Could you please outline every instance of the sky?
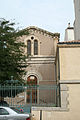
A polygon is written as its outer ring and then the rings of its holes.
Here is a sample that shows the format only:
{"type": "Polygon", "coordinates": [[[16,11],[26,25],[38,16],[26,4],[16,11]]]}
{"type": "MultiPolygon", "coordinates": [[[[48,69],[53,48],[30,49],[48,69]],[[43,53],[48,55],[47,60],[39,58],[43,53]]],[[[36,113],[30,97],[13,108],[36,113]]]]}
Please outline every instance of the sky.
{"type": "Polygon", "coordinates": [[[71,22],[71,26],[73,26],[74,20],[74,7],[73,0],[0,0],[0,18],[5,18],[7,20],[14,21],[20,29],[23,29],[30,26],[36,26],[43,29],[48,31],[51,32],[56,33],[56,32],[60,33],[60,41],[63,41],[64,39],[65,30],[67,27],[69,22],[70,24],[71,22]]]}

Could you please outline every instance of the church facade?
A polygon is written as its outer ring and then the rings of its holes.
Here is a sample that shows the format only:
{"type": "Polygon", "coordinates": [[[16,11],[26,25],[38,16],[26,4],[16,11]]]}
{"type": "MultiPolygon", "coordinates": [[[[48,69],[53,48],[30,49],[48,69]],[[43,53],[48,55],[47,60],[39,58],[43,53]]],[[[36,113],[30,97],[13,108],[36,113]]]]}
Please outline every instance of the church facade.
{"type": "Polygon", "coordinates": [[[42,29],[32,26],[33,27],[29,27],[26,29],[29,33],[29,35],[24,36],[21,38],[24,42],[26,46],[25,50],[25,54],[28,55],[27,63],[28,65],[26,68],[26,73],[25,78],[24,78],[26,82],[33,81],[36,85],[40,85],[42,84],[44,85],[49,84],[47,85],[52,84],[56,84],[55,68],[55,64],[56,52],[56,47],[59,40],[60,34],[58,33],[52,33],[42,29]]]}

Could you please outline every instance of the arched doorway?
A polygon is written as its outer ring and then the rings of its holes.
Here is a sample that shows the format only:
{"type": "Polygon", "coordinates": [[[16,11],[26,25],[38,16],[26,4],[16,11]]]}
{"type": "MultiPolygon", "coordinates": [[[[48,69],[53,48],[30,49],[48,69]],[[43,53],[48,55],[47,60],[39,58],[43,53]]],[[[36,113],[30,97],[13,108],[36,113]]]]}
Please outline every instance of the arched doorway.
{"type": "Polygon", "coordinates": [[[37,77],[33,75],[30,75],[27,79],[27,84],[28,86],[27,91],[27,103],[37,103],[37,77]]]}

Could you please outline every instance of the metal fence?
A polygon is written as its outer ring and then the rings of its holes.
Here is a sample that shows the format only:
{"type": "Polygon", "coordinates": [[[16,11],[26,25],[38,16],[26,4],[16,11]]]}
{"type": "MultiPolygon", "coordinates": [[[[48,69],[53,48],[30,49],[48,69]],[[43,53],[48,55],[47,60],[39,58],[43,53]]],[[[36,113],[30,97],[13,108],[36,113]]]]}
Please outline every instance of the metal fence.
{"type": "Polygon", "coordinates": [[[48,107],[46,106],[51,107],[57,107],[61,104],[59,104],[60,99],[59,90],[59,86],[55,85],[38,85],[34,86],[36,85],[30,86],[32,85],[20,86],[12,86],[12,85],[10,86],[6,85],[8,86],[3,85],[5,86],[0,86],[0,105],[3,106],[18,107],[22,107],[26,109],[27,106],[37,106],[48,107]]]}

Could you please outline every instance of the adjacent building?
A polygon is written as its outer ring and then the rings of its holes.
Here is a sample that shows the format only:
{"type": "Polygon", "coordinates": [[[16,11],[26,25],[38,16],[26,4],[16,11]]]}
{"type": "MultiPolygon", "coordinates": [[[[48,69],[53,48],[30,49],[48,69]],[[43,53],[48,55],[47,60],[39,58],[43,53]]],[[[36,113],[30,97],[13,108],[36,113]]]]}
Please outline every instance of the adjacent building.
{"type": "Polygon", "coordinates": [[[80,40],[80,0],[74,0],[74,7],[75,15],[74,28],[74,32],[75,40],[80,40]]]}
{"type": "Polygon", "coordinates": [[[80,120],[80,112],[79,114],[80,108],[80,102],[79,104],[80,98],[80,41],[76,41],[76,40],[74,41],[60,42],[57,44],[57,48],[56,63],[56,72],[57,80],[57,84],[59,84],[60,88],[59,90],[60,94],[60,104],[61,102],[60,106],[56,107],[32,107],[32,113],[33,113],[36,120],[40,120],[40,115],[42,115],[41,119],[44,120],[76,120],[74,119],[80,120]],[[40,114],[41,112],[42,110],[42,114],[40,114]]]}
{"type": "Polygon", "coordinates": [[[71,28],[70,23],[68,23],[68,26],[66,30],[65,29],[65,34],[64,41],[70,41],[74,40],[74,27],[72,27],[71,28]]]}

